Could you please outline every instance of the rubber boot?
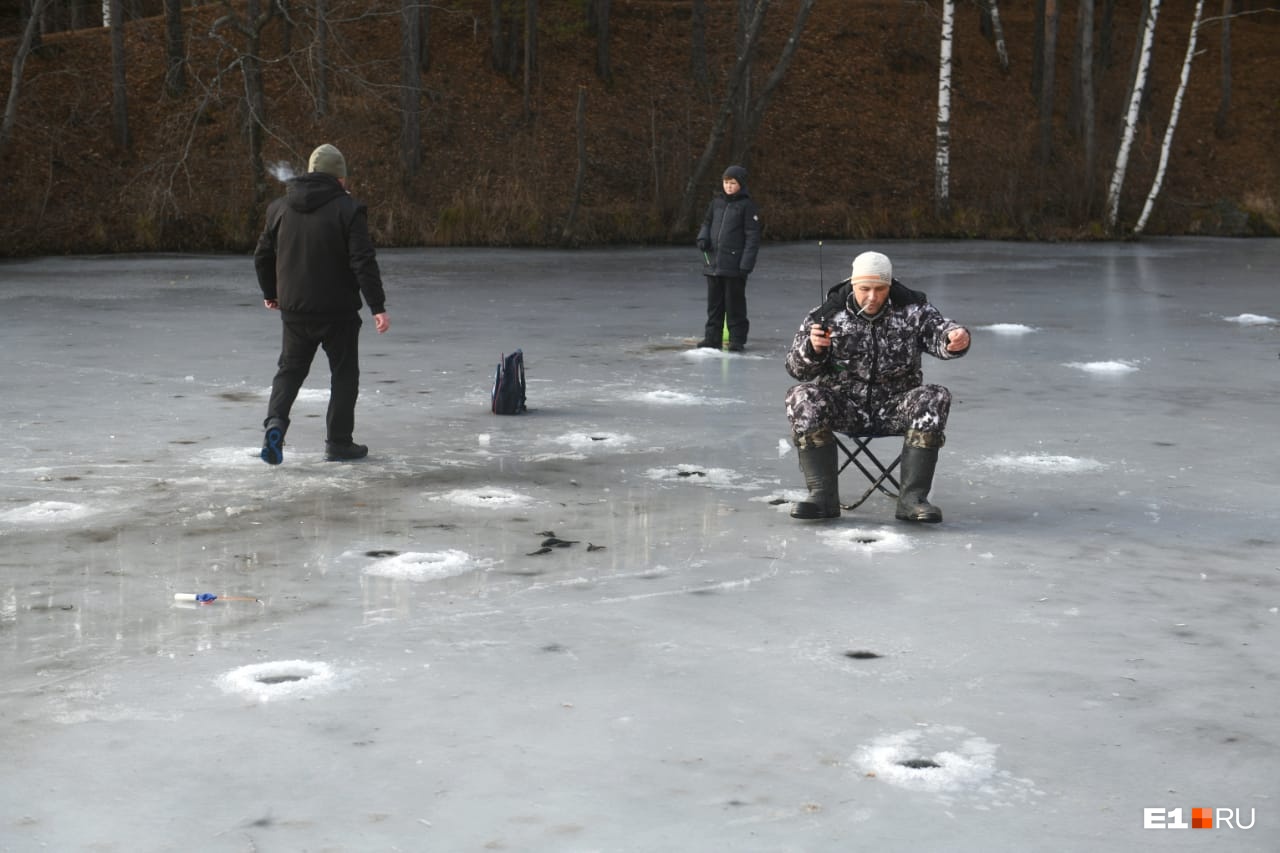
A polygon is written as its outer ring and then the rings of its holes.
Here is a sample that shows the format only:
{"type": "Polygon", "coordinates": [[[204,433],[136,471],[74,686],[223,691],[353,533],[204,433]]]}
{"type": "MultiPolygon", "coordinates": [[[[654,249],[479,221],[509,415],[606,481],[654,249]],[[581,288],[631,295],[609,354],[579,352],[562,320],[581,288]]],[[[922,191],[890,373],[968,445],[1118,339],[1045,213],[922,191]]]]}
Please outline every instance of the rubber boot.
{"type": "Polygon", "coordinates": [[[900,467],[901,487],[895,514],[895,519],[914,522],[937,523],[942,521],[942,511],[929,502],[928,498],[935,472],[939,448],[946,442],[942,432],[930,432],[912,429],[906,433],[900,467]]]}
{"type": "Polygon", "coordinates": [[[264,435],[263,444],[260,454],[260,458],[269,465],[280,465],[283,460],[284,437],[289,425],[289,420],[277,418],[268,418],[264,423],[264,435]]]}
{"type": "Polygon", "coordinates": [[[797,448],[799,463],[809,491],[808,500],[793,503],[790,516],[799,519],[822,519],[839,518],[841,511],[838,489],[837,446],[830,430],[821,430],[814,433],[795,437],[793,442],[797,448]]]}

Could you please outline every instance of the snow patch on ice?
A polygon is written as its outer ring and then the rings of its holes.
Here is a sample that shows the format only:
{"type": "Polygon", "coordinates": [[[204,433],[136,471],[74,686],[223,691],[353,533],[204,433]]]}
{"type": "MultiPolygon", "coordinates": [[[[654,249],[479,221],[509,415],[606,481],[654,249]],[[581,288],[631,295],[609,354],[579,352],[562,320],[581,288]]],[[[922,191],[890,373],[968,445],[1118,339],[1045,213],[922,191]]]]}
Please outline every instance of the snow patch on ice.
{"type": "Polygon", "coordinates": [[[281,698],[313,695],[333,689],[336,685],[336,673],[327,663],[296,660],[287,660],[248,665],[228,672],[219,677],[218,684],[224,692],[239,694],[263,702],[281,698]]]}
{"type": "Polygon", "coordinates": [[[25,524],[58,524],[76,521],[95,514],[98,510],[82,504],[57,501],[38,501],[31,504],[14,508],[0,513],[0,523],[25,524]]]}
{"type": "Polygon", "coordinates": [[[429,581],[459,576],[475,570],[490,568],[493,564],[493,560],[477,560],[466,552],[454,549],[436,552],[410,552],[378,559],[364,569],[365,574],[381,577],[417,581],[429,581]]]}
{"type": "Polygon", "coordinates": [[[792,442],[786,439],[779,439],[778,448],[778,454],[779,458],[783,458],[791,452],[793,448],[792,442]]]}
{"type": "Polygon", "coordinates": [[[997,775],[995,759],[997,746],[954,725],[911,730],[881,736],[859,749],[855,756],[855,763],[863,773],[895,786],[915,791],[940,792],[980,789],[997,775]],[[935,763],[938,767],[911,767],[900,764],[921,759],[935,763]]]}
{"type": "Polygon", "coordinates": [[[1084,362],[1075,362],[1065,363],[1064,366],[1092,373],[1107,374],[1122,374],[1136,371],[1139,369],[1134,363],[1118,360],[1110,361],[1084,362]]]}
{"type": "Polygon", "coordinates": [[[1225,321],[1236,323],[1242,325],[1264,325],[1280,323],[1280,321],[1275,318],[1264,315],[1260,315],[1248,313],[1243,313],[1233,317],[1226,317],[1225,321]]]}
{"type": "Polygon", "coordinates": [[[819,535],[828,544],[839,549],[865,553],[887,553],[907,551],[915,547],[907,536],[885,527],[875,529],[857,528],[827,531],[821,531],[819,535]]]}
{"type": "Polygon", "coordinates": [[[1038,331],[1036,327],[1021,324],[1011,323],[997,323],[978,327],[978,329],[992,332],[1001,335],[1019,336],[1038,331]]]}
{"type": "Polygon", "coordinates": [[[959,726],[930,726],[922,723],[918,728],[881,736],[857,750],[852,762],[863,775],[902,789],[937,794],[943,802],[967,801],[974,809],[985,810],[995,807],[1012,807],[1045,795],[1031,780],[1017,777],[997,767],[996,757],[998,746],[959,726]]]}
{"type": "Polygon", "coordinates": [[[705,467],[694,464],[679,464],[673,467],[649,468],[644,475],[651,480],[685,482],[721,488],[744,489],[758,489],[758,483],[754,481],[743,481],[741,474],[730,469],[705,467]]]}
{"type": "Polygon", "coordinates": [[[600,448],[611,448],[625,446],[635,441],[634,437],[628,434],[604,432],[594,432],[590,433],[568,433],[552,439],[555,443],[565,445],[575,449],[600,448]]]}
{"type": "Polygon", "coordinates": [[[635,401],[660,405],[675,406],[724,405],[736,401],[712,398],[666,389],[658,389],[649,391],[639,391],[626,394],[624,398],[635,401]]]}
{"type": "Polygon", "coordinates": [[[1043,473],[1072,473],[1096,470],[1106,468],[1105,464],[1093,459],[1056,455],[1038,454],[1040,455],[997,455],[984,458],[980,462],[983,466],[1010,470],[1043,473]]]}
{"type": "Polygon", "coordinates": [[[495,487],[484,487],[476,489],[455,489],[441,495],[432,496],[430,500],[441,500],[463,506],[487,508],[507,508],[527,505],[533,501],[530,497],[516,492],[495,487]]]}
{"type": "Polygon", "coordinates": [[[700,348],[681,351],[681,355],[687,358],[698,360],[721,359],[766,360],[765,356],[753,353],[739,352],[731,352],[719,349],[698,347],[700,348]]]}

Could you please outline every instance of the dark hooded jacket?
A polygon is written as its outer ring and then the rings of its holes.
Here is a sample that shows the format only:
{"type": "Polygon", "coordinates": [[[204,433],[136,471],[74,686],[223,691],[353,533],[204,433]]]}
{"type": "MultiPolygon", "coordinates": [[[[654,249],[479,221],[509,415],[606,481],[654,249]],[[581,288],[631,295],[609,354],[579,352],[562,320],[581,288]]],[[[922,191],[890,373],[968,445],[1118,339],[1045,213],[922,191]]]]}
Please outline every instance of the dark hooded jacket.
{"type": "Polygon", "coordinates": [[[337,316],[360,311],[362,293],[373,315],[385,312],[385,297],[374,247],[368,233],[366,207],[353,199],[335,178],[325,173],[313,172],[288,181],[286,195],[272,202],[267,211],[266,225],[255,250],[255,268],[264,298],[277,300],[283,313],[337,316]]]}
{"type": "Polygon", "coordinates": [[[861,315],[852,294],[851,282],[847,280],[830,288],[826,301],[807,315],[794,339],[785,361],[786,371],[797,380],[814,382],[837,389],[848,396],[871,405],[881,405],[888,398],[922,385],[921,355],[927,353],[941,359],[954,359],[969,351],[951,352],[946,350],[948,332],[963,326],[946,318],[928,302],[925,293],[910,289],[894,278],[890,288],[889,299],[873,319],[861,315]],[[820,354],[810,345],[809,332],[812,325],[824,325],[831,331],[832,345],[820,354]]]}
{"type": "Polygon", "coordinates": [[[731,196],[718,195],[711,201],[698,234],[697,245],[707,253],[710,262],[704,269],[704,275],[737,278],[746,278],[754,268],[760,243],[761,227],[758,208],[743,185],[738,192],[731,196]]]}

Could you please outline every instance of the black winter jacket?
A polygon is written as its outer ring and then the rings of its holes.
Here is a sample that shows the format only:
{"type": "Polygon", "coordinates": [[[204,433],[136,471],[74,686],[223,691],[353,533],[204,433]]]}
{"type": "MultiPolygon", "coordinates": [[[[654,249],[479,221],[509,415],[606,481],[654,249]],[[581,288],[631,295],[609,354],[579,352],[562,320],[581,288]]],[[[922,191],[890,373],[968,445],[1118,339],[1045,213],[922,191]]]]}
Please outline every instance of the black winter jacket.
{"type": "Polygon", "coordinates": [[[697,245],[711,258],[704,271],[705,275],[738,278],[746,278],[754,268],[760,243],[761,227],[758,208],[745,188],[732,196],[717,195],[710,203],[697,237],[697,245]]]}
{"type": "Polygon", "coordinates": [[[373,315],[385,312],[385,296],[373,244],[368,233],[366,208],[351,197],[336,178],[324,173],[313,172],[288,181],[286,195],[272,202],[254,256],[255,268],[264,299],[276,299],[285,314],[344,315],[361,310],[361,292],[373,315]]]}

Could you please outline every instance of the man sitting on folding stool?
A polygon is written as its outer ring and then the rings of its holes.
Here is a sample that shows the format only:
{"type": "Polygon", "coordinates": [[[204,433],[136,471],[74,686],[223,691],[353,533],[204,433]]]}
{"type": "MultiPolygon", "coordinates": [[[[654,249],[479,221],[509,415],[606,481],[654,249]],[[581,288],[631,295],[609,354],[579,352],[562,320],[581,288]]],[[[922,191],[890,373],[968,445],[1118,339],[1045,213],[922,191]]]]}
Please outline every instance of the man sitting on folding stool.
{"type": "Polygon", "coordinates": [[[905,435],[901,466],[901,485],[895,518],[915,522],[940,522],[943,514],[927,500],[952,400],[946,387],[922,383],[921,352],[943,359],[959,358],[968,351],[971,337],[965,328],[941,315],[922,293],[911,290],[893,278],[891,260],[879,252],[864,252],[854,259],[851,278],[829,289],[827,301],[807,314],[786,357],[786,372],[801,382],[786,393],[786,410],[809,495],[792,506],[792,518],[823,519],[839,517],[837,446],[833,433],[905,435]]]}

